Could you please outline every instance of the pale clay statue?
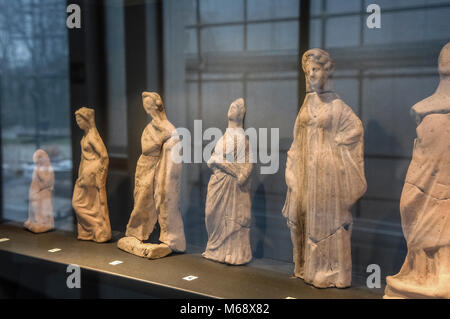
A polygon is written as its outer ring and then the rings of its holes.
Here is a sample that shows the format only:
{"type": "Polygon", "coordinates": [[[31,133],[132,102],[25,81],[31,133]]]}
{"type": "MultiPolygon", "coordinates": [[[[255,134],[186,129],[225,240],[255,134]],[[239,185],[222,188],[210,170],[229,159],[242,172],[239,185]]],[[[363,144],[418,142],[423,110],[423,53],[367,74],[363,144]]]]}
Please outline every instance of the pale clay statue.
{"type": "Polygon", "coordinates": [[[183,222],[179,208],[181,173],[182,165],[175,160],[174,152],[179,152],[180,139],[174,126],[168,121],[161,97],[156,93],[144,92],[142,96],[144,111],[153,118],[144,130],[141,138],[142,152],[137,164],[135,176],[134,201],[134,207],[129,220],[126,231],[126,237],[121,238],[118,242],[119,248],[135,255],[151,259],[162,258],[173,252],[185,252],[186,245],[183,222]],[[159,243],[146,243],[154,229],[157,221],[160,227],[159,243]]]}
{"type": "Polygon", "coordinates": [[[334,63],[328,53],[320,49],[311,49],[302,56],[302,66],[306,79],[306,96],[295,123],[293,143],[287,155],[285,178],[288,188],[283,214],[290,229],[293,246],[293,257],[295,265],[295,276],[301,278],[306,282],[320,288],[335,287],[342,288],[351,286],[352,269],[351,252],[352,215],[350,211],[351,207],[366,191],[366,183],[364,171],[363,142],[363,127],[360,120],[332,89],[330,78],[334,69],[334,63]]]}
{"type": "Polygon", "coordinates": [[[244,135],[243,122],[246,111],[244,100],[240,98],[233,102],[229,108],[228,115],[228,127],[225,133],[216,144],[212,155],[208,162],[208,166],[212,169],[213,173],[208,184],[205,213],[205,219],[208,236],[207,246],[202,255],[208,259],[228,264],[237,265],[248,263],[252,258],[252,253],[250,243],[251,207],[250,192],[250,177],[253,167],[248,138],[244,135]]]}
{"type": "Polygon", "coordinates": [[[72,201],[73,207],[76,213],[78,224],[78,239],[83,240],[90,240],[98,242],[108,242],[111,238],[111,229],[107,201],[106,186],[106,182],[109,160],[106,148],[100,136],[95,124],[95,114],[93,109],[83,107],[75,112],[76,121],[79,127],[84,131],[84,135],[81,141],[81,160],[78,173],[78,177],[75,184],[72,201]]]}
{"type": "Polygon", "coordinates": [[[386,283],[385,298],[450,298],[450,42],[442,50],[439,57],[438,68],[440,76],[440,83],[434,94],[413,106],[411,112],[417,123],[417,137],[414,142],[413,156],[406,177],[400,203],[402,226],[408,249],[406,258],[400,272],[394,276],[387,276],[386,283]]]}
{"type": "Polygon", "coordinates": [[[41,233],[49,231],[53,229],[54,225],[53,209],[52,198],[54,186],[54,172],[48,155],[44,150],[38,149],[33,156],[33,160],[36,165],[33,172],[32,180],[29,192],[29,201],[28,218],[24,225],[29,231],[36,233],[41,233]]]}

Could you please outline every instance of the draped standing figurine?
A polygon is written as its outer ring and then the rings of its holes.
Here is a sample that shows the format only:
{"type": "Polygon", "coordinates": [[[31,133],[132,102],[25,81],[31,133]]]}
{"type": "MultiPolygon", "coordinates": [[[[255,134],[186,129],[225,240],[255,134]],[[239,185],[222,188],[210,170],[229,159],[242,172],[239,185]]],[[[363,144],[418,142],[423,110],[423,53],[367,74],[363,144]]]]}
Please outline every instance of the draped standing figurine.
{"type": "Polygon", "coordinates": [[[228,113],[228,127],[224,135],[220,138],[208,163],[209,168],[213,170],[208,186],[206,202],[205,222],[208,235],[207,247],[202,254],[205,258],[224,263],[236,265],[248,263],[252,258],[250,242],[251,209],[250,190],[250,177],[253,167],[248,138],[244,135],[243,122],[246,111],[244,101],[241,97],[230,105],[228,113]]]}
{"type": "Polygon", "coordinates": [[[400,201],[400,211],[403,231],[406,241],[408,250],[403,266],[398,274],[386,278],[385,298],[450,298],[450,42],[441,51],[438,62],[438,69],[440,76],[440,83],[434,94],[412,106],[411,113],[417,124],[417,137],[414,142],[413,156],[407,173],[400,201]]]}
{"type": "Polygon", "coordinates": [[[34,233],[39,233],[46,232],[53,229],[54,225],[53,209],[52,198],[54,186],[54,172],[48,155],[44,150],[38,149],[33,156],[33,160],[36,166],[33,172],[32,181],[29,192],[29,215],[27,220],[23,226],[34,233]]]}
{"type": "Polygon", "coordinates": [[[306,79],[307,90],[305,99],[295,122],[293,143],[287,155],[285,178],[288,188],[283,214],[290,229],[293,246],[293,257],[295,265],[295,276],[302,278],[308,283],[320,288],[335,287],[342,288],[350,286],[352,269],[351,250],[352,216],[350,210],[352,206],[366,191],[366,183],[364,171],[363,142],[363,127],[361,121],[347,104],[333,91],[330,78],[334,70],[334,63],[329,54],[321,49],[311,49],[302,56],[302,66],[306,79]]]}
{"type": "Polygon", "coordinates": [[[143,107],[147,114],[151,116],[151,120],[144,130],[141,137],[142,153],[138,161],[135,174],[134,205],[126,230],[126,236],[118,240],[118,248],[141,257],[152,259],[161,258],[166,256],[173,252],[184,252],[186,248],[184,226],[179,207],[180,185],[181,181],[180,140],[175,127],[168,121],[162,99],[156,92],[142,92],[143,107]],[[154,229],[157,222],[160,227],[159,243],[146,243],[154,229]]]}
{"type": "Polygon", "coordinates": [[[75,184],[72,201],[72,205],[76,213],[78,224],[78,239],[83,240],[90,240],[98,242],[105,242],[111,240],[111,229],[108,209],[106,189],[106,182],[109,160],[107,150],[100,136],[95,124],[95,114],[93,109],[83,107],[75,112],[76,120],[79,127],[84,131],[84,135],[81,141],[81,160],[78,173],[78,177],[75,184]]]}

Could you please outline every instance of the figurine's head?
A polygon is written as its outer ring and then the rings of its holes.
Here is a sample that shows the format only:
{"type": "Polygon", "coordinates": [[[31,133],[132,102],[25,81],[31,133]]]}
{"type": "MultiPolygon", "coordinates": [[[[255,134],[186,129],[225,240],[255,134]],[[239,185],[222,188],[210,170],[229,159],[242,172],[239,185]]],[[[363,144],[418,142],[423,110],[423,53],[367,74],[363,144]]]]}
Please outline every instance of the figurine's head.
{"type": "Polygon", "coordinates": [[[245,103],[243,98],[239,98],[234,101],[231,104],[228,111],[228,120],[236,123],[240,125],[242,125],[244,117],[245,117],[246,111],[245,103]]]}
{"type": "Polygon", "coordinates": [[[38,165],[41,166],[46,166],[50,165],[50,160],[48,155],[44,150],[40,149],[36,150],[33,156],[33,162],[38,165]]]}
{"type": "Polygon", "coordinates": [[[92,108],[82,107],[75,112],[76,121],[79,127],[83,130],[87,130],[92,127],[95,127],[95,112],[92,108]]]}
{"type": "Polygon", "coordinates": [[[443,47],[443,48],[440,53],[438,63],[438,69],[441,76],[450,76],[450,42],[443,47]]]}
{"type": "Polygon", "coordinates": [[[325,90],[325,87],[334,70],[334,62],[326,51],[317,48],[306,51],[303,55],[302,60],[302,68],[305,74],[306,79],[307,91],[320,92],[325,90]]]}
{"type": "Polygon", "coordinates": [[[142,94],[143,106],[147,114],[148,114],[153,118],[158,118],[162,115],[160,114],[165,114],[165,111],[163,103],[161,98],[159,94],[154,92],[143,92],[142,94]]]}

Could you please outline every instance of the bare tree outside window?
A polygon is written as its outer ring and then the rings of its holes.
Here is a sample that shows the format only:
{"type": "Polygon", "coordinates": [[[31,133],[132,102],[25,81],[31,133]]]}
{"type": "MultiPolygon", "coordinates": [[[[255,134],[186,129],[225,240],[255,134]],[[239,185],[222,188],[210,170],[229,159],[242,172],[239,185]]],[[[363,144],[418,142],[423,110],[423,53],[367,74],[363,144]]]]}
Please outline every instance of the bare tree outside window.
{"type": "Polygon", "coordinates": [[[71,163],[69,99],[68,41],[66,23],[66,0],[0,0],[0,98],[2,129],[3,164],[4,218],[18,221],[22,221],[27,211],[27,193],[32,170],[32,155],[36,149],[43,148],[49,153],[56,175],[55,195],[56,217],[70,214],[70,203],[66,203],[70,195],[70,177],[71,163]]]}

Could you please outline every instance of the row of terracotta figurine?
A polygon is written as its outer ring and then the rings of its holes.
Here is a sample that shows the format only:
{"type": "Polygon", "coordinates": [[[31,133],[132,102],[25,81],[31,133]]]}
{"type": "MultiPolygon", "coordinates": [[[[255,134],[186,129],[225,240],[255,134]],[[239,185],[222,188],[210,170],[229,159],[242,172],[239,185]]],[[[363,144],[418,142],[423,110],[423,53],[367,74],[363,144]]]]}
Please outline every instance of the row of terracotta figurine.
{"type": "MultiPolygon", "coordinates": [[[[282,213],[291,231],[296,276],[317,287],[347,287],[351,285],[352,264],[351,260],[352,206],[365,192],[367,187],[364,173],[363,128],[361,121],[333,90],[330,79],[334,69],[334,63],[329,54],[321,49],[311,49],[302,56],[302,67],[306,77],[307,93],[295,123],[293,143],[288,153],[285,176],[288,190],[282,213]]],[[[450,42],[442,49],[439,59],[440,86],[432,96],[416,104],[412,110],[418,125],[412,161],[407,174],[400,205],[403,230],[408,246],[408,254],[399,274],[387,278],[386,297],[450,297],[450,42]]],[[[157,93],[144,92],[142,96],[144,109],[153,118],[142,134],[142,154],[137,163],[134,193],[134,206],[126,230],[126,236],[118,241],[119,248],[135,255],[150,258],[161,258],[173,252],[184,252],[186,248],[183,223],[178,206],[182,165],[172,161],[172,152],[178,152],[179,137],[174,133],[175,127],[168,121],[161,98],[157,93]],[[146,243],[157,222],[161,227],[159,244],[146,243]]],[[[203,257],[217,261],[235,265],[248,263],[251,259],[250,232],[251,207],[249,186],[252,170],[248,141],[242,130],[246,108],[243,99],[238,99],[231,104],[228,113],[228,129],[216,145],[208,164],[213,171],[208,186],[205,217],[208,241],[203,257]]],[[[102,242],[110,240],[111,234],[105,187],[108,167],[108,154],[95,125],[93,109],[83,107],[76,112],[77,124],[85,131],[81,142],[82,156],[73,196],[73,205],[78,221],[78,239],[102,242]]],[[[48,214],[51,210],[51,193],[53,175],[45,152],[38,150],[35,155],[36,167],[30,193],[30,219],[25,225],[33,231],[46,230],[53,226],[48,214]],[[37,215],[43,214],[49,223],[37,215]]]]}

